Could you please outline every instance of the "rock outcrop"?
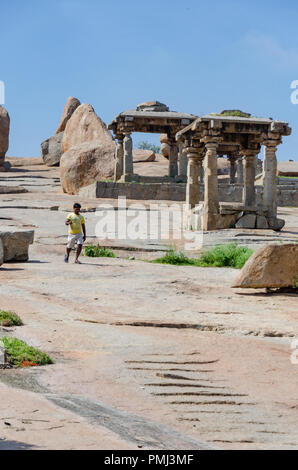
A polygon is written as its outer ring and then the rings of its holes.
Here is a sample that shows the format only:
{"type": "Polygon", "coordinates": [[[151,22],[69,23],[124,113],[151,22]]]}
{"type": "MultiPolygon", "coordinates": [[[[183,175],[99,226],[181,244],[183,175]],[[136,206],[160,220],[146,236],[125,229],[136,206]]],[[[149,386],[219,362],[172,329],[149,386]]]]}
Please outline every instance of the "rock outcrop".
{"type": "Polygon", "coordinates": [[[8,149],[9,145],[9,138],[10,122],[10,118],[8,113],[4,107],[0,106],[0,171],[5,171],[9,169],[10,165],[8,165],[4,162],[6,153],[8,149]]]}
{"type": "Polygon", "coordinates": [[[55,134],[58,134],[64,131],[67,123],[76,109],[80,106],[81,103],[78,99],[73,97],[69,97],[66,102],[61,119],[58,126],[56,131],[55,134]]]}
{"type": "Polygon", "coordinates": [[[62,141],[62,157],[60,161],[60,178],[63,191],[70,194],[76,194],[81,187],[86,186],[97,180],[109,178],[113,176],[114,168],[114,163],[115,143],[105,124],[96,114],[92,106],[88,104],[84,103],[77,108],[68,122],[65,129],[62,141]]]}
{"type": "Polygon", "coordinates": [[[133,159],[134,163],[143,162],[151,162],[155,161],[156,157],[154,152],[151,150],[138,149],[134,149],[133,152],[133,159]]]}
{"type": "Polygon", "coordinates": [[[291,160],[287,162],[278,162],[277,167],[277,175],[279,176],[294,177],[298,177],[298,162],[296,162],[291,160]]]}
{"type": "Polygon", "coordinates": [[[286,244],[282,245],[269,245],[258,249],[245,264],[233,283],[232,287],[251,288],[277,288],[298,287],[298,244],[286,244]]]}
{"type": "MultiPolygon", "coordinates": [[[[34,237],[34,231],[28,231],[0,232],[0,239],[3,246],[3,262],[12,261],[27,261],[29,258],[29,245],[33,243],[34,237]]],[[[1,257],[1,247],[0,249],[0,259],[1,257]]]]}
{"type": "Polygon", "coordinates": [[[43,142],[42,141],[41,148],[41,156],[43,160],[43,161],[46,165],[51,167],[55,166],[59,166],[61,157],[61,144],[63,136],[63,132],[59,132],[61,133],[56,134],[43,142]]]}
{"type": "Polygon", "coordinates": [[[55,166],[59,166],[62,153],[61,149],[61,145],[64,131],[69,120],[74,112],[80,105],[80,101],[73,97],[69,97],[66,102],[60,122],[54,135],[42,142],[41,147],[41,156],[45,164],[50,167],[55,166]]]}

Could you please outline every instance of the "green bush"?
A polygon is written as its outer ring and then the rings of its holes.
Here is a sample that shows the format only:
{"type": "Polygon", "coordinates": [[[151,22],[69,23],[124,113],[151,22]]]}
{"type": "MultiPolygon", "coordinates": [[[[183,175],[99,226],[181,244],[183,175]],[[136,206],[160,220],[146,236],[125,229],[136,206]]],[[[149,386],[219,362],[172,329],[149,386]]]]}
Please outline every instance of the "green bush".
{"type": "Polygon", "coordinates": [[[23,325],[23,323],[21,319],[18,315],[13,312],[6,311],[2,310],[0,310],[0,325],[3,326],[9,327],[12,326],[19,326],[23,325]]]}
{"type": "Polygon", "coordinates": [[[155,263],[178,265],[189,265],[201,267],[229,267],[241,269],[254,251],[245,246],[239,246],[235,244],[227,244],[229,245],[216,246],[216,247],[205,252],[198,258],[190,258],[186,256],[181,252],[176,252],[172,249],[168,250],[164,256],[153,261],[155,263]]]}
{"type": "Polygon", "coordinates": [[[2,340],[3,345],[7,353],[8,360],[13,366],[19,367],[23,365],[23,363],[32,363],[32,365],[40,365],[53,364],[53,362],[49,356],[41,351],[30,346],[23,341],[16,338],[3,337],[2,340]]]}
{"type": "Polygon", "coordinates": [[[104,247],[100,247],[99,245],[89,245],[85,248],[84,255],[90,257],[106,257],[115,258],[115,254],[110,250],[104,247]]]}
{"type": "Polygon", "coordinates": [[[196,261],[195,259],[189,258],[185,256],[183,252],[176,252],[172,249],[169,249],[163,257],[153,260],[154,263],[168,264],[177,265],[194,265],[196,261]]]}

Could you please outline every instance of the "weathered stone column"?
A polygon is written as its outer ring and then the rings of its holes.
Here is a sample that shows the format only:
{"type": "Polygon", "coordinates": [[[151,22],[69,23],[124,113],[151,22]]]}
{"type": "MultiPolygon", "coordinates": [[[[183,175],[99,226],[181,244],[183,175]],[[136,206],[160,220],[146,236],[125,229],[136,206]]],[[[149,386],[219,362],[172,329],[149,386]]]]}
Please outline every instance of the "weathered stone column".
{"type": "Polygon", "coordinates": [[[187,176],[188,159],[184,148],[183,145],[184,144],[179,144],[179,155],[178,153],[179,159],[179,176],[183,177],[183,178],[187,176]]]}
{"type": "Polygon", "coordinates": [[[256,151],[247,150],[245,155],[244,164],[244,177],[243,198],[243,202],[245,207],[250,206],[250,207],[255,205],[255,161],[256,151]]]}
{"type": "Polygon", "coordinates": [[[197,204],[199,203],[199,187],[198,183],[199,173],[199,162],[197,148],[189,147],[185,149],[188,161],[187,172],[186,198],[186,203],[189,208],[193,208],[197,204]]]}
{"type": "Polygon", "coordinates": [[[169,139],[170,150],[169,159],[169,174],[168,172],[169,177],[171,177],[175,178],[178,174],[178,148],[177,144],[174,139],[170,138],[169,139]]]}
{"type": "Polygon", "coordinates": [[[205,142],[206,150],[206,154],[204,160],[204,203],[203,226],[203,230],[207,231],[210,230],[215,230],[217,227],[219,208],[218,179],[217,174],[217,150],[218,144],[217,140],[207,140],[207,138],[205,142]]]}
{"type": "Polygon", "coordinates": [[[239,184],[243,184],[244,179],[243,170],[243,162],[242,158],[239,158],[237,161],[237,183],[239,184]]]}
{"type": "Polygon", "coordinates": [[[117,135],[116,136],[116,137],[118,141],[116,146],[115,155],[115,160],[114,177],[114,181],[118,181],[121,177],[123,173],[123,158],[124,154],[123,149],[123,142],[124,136],[121,134],[117,135]]]}
{"type": "Polygon", "coordinates": [[[130,181],[130,179],[133,174],[133,155],[132,150],[133,146],[132,142],[131,133],[127,132],[125,135],[123,143],[124,159],[123,173],[124,181],[130,181]]]}
{"type": "Polygon", "coordinates": [[[277,167],[276,148],[278,143],[273,140],[268,140],[265,142],[264,153],[263,180],[263,202],[264,208],[267,212],[269,217],[277,217],[277,167]]]}
{"type": "Polygon", "coordinates": [[[200,183],[204,183],[204,174],[203,161],[203,157],[201,157],[198,162],[199,168],[199,181],[200,183]]]}
{"type": "Polygon", "coordinates": [[[236,166],[236,158],[233,156],[228,156],[228,158],[230,165],[230,184],[235,184],[236,166]]]}

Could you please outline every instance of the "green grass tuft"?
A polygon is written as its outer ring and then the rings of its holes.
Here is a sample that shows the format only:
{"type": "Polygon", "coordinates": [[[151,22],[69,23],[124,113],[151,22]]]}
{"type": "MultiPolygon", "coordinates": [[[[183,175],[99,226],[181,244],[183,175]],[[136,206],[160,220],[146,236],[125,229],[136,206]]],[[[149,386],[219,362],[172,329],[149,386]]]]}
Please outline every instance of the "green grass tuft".
{"type": "Polygon", "coordinates": [[[106,257],[115,258],[115,254],[110,250],[104,247],[100,247],[99,245],[88,245],[85,249],[84,254],[85,256],[92,257],[106,257]]]}
{"type": "Polygon", "coordinates": [[[53,364],[53,362],[49,356],[41,351],[30,346],[23,341],[16,338],[4,337],[1,341],[7,353],[8,361],[13,365],[17,367],[21,367],[23,362],[34,363],[31,365],[40,365],[53,364]]]}
{"type": "Polygon", "coordinates": [[[227,244],[229,245],[216,246],[216,247],[205,252],[198,258],[190,258],[181,252],[176,252],[172,249],[167,251],[167,252],[164,256],[153,261],[155,263],[178,265],[189,265],[201,267],[230,267],[238,269],[242,268],[254,251],[245,246],[239,246],[236,244],[227,244]]]}
{"type": "Polygon", "coordinates": [[[19,326],[23,325],[23,323],[21,319],[18,315],[13,312],[8,311],[0,310],[0,325],[3,326],[9,327],[14,326],[19,326]]]}

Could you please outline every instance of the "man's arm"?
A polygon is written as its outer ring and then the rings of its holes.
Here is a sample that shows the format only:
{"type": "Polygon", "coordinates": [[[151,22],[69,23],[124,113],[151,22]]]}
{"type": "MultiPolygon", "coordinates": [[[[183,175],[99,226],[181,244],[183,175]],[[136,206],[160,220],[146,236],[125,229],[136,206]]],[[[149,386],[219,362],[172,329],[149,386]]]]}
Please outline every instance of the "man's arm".
{"type": "Polygon", "coordinates": [[[71,219],[68,218],[65,223],[65,225],[71,225],[72,223],[71,219]]]}
{"type": "Polygon", "coordinates": [[[83,238],[85,242],[86,239],[86,230],[85,223],[82,223],[82,228],[84,236],[83,238]]]}

